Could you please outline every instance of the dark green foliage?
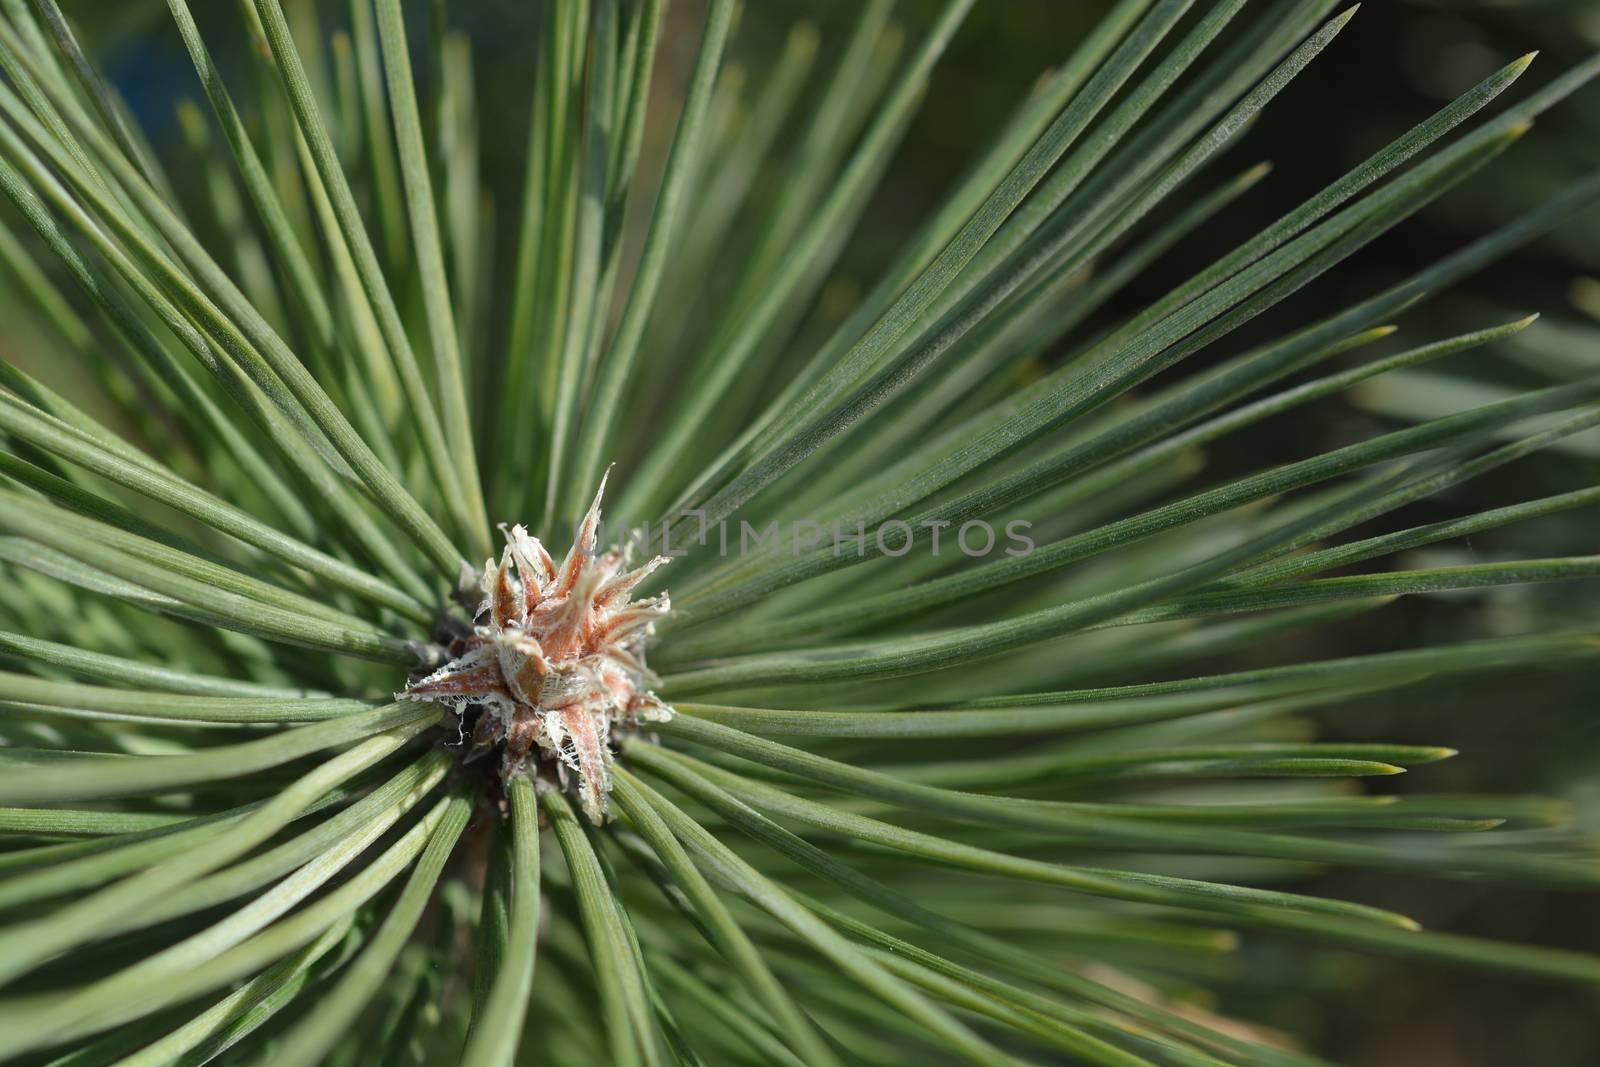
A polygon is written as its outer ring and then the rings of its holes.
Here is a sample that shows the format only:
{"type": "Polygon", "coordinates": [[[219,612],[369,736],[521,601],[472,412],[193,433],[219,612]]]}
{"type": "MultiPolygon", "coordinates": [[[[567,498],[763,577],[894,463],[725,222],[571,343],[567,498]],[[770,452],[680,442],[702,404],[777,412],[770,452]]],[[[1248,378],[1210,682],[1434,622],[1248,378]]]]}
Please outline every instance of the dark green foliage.
{"type": "Polygon", "coordinates": [[[1393,908],[1285,887],[1324,868],[1594,892],[1600,868],[1561,800],[1363,787],[1456,755],[1440,745],[1312,738],[1311,713],[1441,699],[1491,672],[1568,673],[1595,663],[1600,632],[1531,603],[1514,627],[1484,625],[1472,597],[1446,598],[1454,631],[1345,655],[1321,638],[1401,599],[1596,579],[1600,556],[1530,553],[1461,560],[1429,555],[1450,540],[1595,506],[1600,489],[1561,482],[1550,459],[1600,424],[1600,376],[1576,364],[1478,383],[1437,369],[1500,356],[1543,329],[1525,312],[1438,330],[1429,302],[1600,201],[1600,172],[1576,180],[1420,268],[1283,326],[1328,272],[1454,190],[1516,168],[1540,117],[1586,86],[1600,59],[1542,79],[1517,58],[1233,248],[1211,237],[1268,174],[1224,160],[1283,92],[1358,16],[1323,0],[1123,0],[1073,42],[860,290],[839,269],[974,2],[869,2],[772,32],[774,13],[719,0],[665,18],[660,0],[548,0],[513,102],[487,95],[452,4],[246,0],[224,13],[171,0],[172,31],[198,74],[180,114],[184,151],[154,150],[54,0],[0,2],[0,239],[9,350],[0,389],[0,1061],[36,1064],[1009,1064],[1313,1066],[1294,1038],[1200,1010],[1195,991],[1237,982],[1240,939],[1323,960],[1318,945],[1594,986],[1600,957],[1423,929],[1393,908]],[[650,657],[671,721],[616,735],[609,822],[586,822],[552,762],[502,780],[495,760],[463,761],[465,726],[444,708],[397,697],[466,623],[496,523],[526,522],[557,552],[609,469],[611,539],[682,554],[649,581],[674,597],[650,657]],[[1307,454],[1272,451],[1272,428],[1345,397],[1388,419],[1381,431],[1307,454]],[[1518,497],[1424,514],[1405,510],[1491,473],[1524,475],[1518,497]],[[973,558],[951,549],[965,523],[1021,524],[1032,549],[973,558]],[[523,168],[511,177],[481,171],[507,108],[528,114],[523,168]],[[1153,297],[1138,287],[1179,251],[1207,265],[1153,297]],[[1207,449],[1246,450],[1249,463],[1209,464],[1207,449]],[[697,43],[662,71],[674,34],[697,43]],[[737,551],[773,528],[778,551],[737,551]]]}

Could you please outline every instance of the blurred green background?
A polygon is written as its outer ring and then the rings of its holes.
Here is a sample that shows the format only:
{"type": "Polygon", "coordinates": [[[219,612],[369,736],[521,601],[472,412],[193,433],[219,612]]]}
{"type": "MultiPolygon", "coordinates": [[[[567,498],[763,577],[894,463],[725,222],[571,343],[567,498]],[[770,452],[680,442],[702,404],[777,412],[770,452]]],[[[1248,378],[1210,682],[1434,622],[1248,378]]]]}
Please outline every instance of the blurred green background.
{"type": "MultiPolygon", "coordinates": [[[[1194,187],[1199,191],[1261,159],[1275,164],[1271,177],[1195,238],[1186,242],[1084,329],[1090,332],[1141,304],[1259,228],[1488,73],[1530,49],[1542,54],[1512,98],[1600,48],[1600,0],[1499,0],[1492,2],[1370,0],[1338,41],[1283,93],[1249,134],[1194,187]]],[[[1590,992],[1424,965],[1257,944],[1247,938],[1238,961],[1208,981],[1222,993],[1215,1007],[1310,1036],[1320,1053],[1361,1067],[1587,1067],[1600,1062],[1600,998],[1590,992]]],[[[1593,213],[1404,317],[1395,343],[1417,343],[1538,310],[1545,317],[1534,329],[1450,367],[1451,378],[1405,389],[1373,388],[1220,448],[1209,459],[1220,471],[1300,456],[1369,435],[1393,418],[1427,414],[1418,403],[1463,406],[1497,383],[1538,384],[1600,369],[1600,218],[1593,213]]],[[[981,0],[939,69],[918,117],[801,338],[835,320],[1000,123],[1041,72],[1066,56],[1107,4],[1097,0],[981,0]]],[[[1600,830],[1600,671],[1474,679],[1419,703],[1403,696],[1322,713],[1318,724],[1329,739],[1443,743],[1463,750],[1461,758],[1412,773],[1419,789],[1462,792],[1539,792],[1574,800],[1588,829],[1600,830]]],[[[1537,129],[1486,172],[1208,354],[1214,358],[1381,288],[1600,164],[1600,87],[1592,86],[1541,120],[1537,129]]],[[[1600,952],[1600,902],[1591,896],[1417,880],[1377,873],[1310,873],[1300,889],[1340,895],[1419,916],[1429,927],[1600,952]]],[[[1340,626],[1260,648],[1260,661],[1338,654],[1523,629],[1534,615],[1594,622],[1595,592],[1580,586],[1518,588],[1401,603],[1340,626]]],[[[527,0],[457,0],[444,6],[451,24],[472,33],[482,111],[483,170],[507,219],[519,184],[538,17],[527,0]]],[[[108,73],[170,161],[180,149],[173,104],[198,94],[190,66],[159,2],[67,2],[108,73]]],[[[1522,497],[1594,484],[1600,476],[1600,441],[1591,435],[1558,453],[1510,468],[1406,512],[1421,523],[1522,497]]],[[[795,21],[811,19],[822,33],[821,72],[848,28],[857,0],[746,0],[733,60],[758,77],[795,21]]],[[[1600,516],[1575,511],[1429,550],[1437,556],[1492,559],[1503,554],[1551,555],[1600,551],[1600,516]]],[[[659,150],[694,42],[698,2],[674,0],[659,74],[662,93],[649,135],[659,150]]],[[[245,45],[231,2],[194,5],[226,71],[245,45]]],[[[0,349],[26,362],[30,335],[14,315],[2,314],[0,349]]],[[[937,10],[934,0],[900,0],[896,15],[915,36],[937,10]]],[[[345,21],[345,3],[325,0],[320,13],[330,27],[345,21]]],[[[417,31],[427,30],[427,5],[417,3],[417,31]]],[[[201,176],[173,166],[180,187],[201,176]]]]}

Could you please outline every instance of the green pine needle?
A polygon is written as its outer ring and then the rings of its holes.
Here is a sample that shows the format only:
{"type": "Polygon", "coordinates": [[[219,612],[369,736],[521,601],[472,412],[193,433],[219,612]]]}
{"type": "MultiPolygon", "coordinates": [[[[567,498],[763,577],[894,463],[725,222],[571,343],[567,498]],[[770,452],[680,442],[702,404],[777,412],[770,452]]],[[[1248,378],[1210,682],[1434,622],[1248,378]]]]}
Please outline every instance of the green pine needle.
{"type": "MultiPolygon", "coordinates": [[[[915,220],[883,203],[976,3],[869,3],[784,26],[774,9],[712,0],[684,16],[659,0],[548,0],[491,53],[528,61],[487,81],[480,50],[499,25],[440,4],[243,1],[230,13],[168,0],[188,63],[171,137],[150,138],[101,65],[96,28],[52,0],[0,3],[0,275],[7,320],[0,397],[0,1064],[163,1064],[899,1064],[1310,1067],[1322,1062],[1276,1034],[1165,995],[1221,979],[1243,942],[1310,960],[1329,947],[1595,986],[1600,957],[1431,930],[1385,906],[1321,895],[1306,873],[1337,867],[1415,878],[1593,892],[1600,865],[1563,797],[1430,793],[1450,768],[1497,758],[1412,737],[1317,737],[1345,709],[1442,702],[1489,673],[1584,678],[1600,657],[1600,633],[1562,608],[1562,589],[1600,578],[1600,558],[1546,533],[1600,503],[1600,489],[1571,477],[1600,423],[1600,379],[1535,312],[1433,313],[1445,292],[1596,205],[1600,173],[1584,175],[1401,280],[1363,281],[1368,246],[1522,162],[1534,123],[1600,74],[1596,57],[1517,97],[1534,55],[1512,60],[1232,247],[1220,245],[1273,168],[1221,159],[1358,15],[1327,0],[1119,0],[1022,93],[939,199],[915,220]],[[1430,624],[1349,632],[1426,603],[1430,624]],[[1321,448],[1285,444],[1285,416],[1316,429],[1321,448]],[[493,173],[508,128],[521,169],[493,173]],[[1510,473],[1513,497],[1463,496],[1510,473]],[[1321,278],[1355,270],[1353,301],[1321,278]]],[[[1357,122],[1335,102],[1306,122],[1357,122]]]]}

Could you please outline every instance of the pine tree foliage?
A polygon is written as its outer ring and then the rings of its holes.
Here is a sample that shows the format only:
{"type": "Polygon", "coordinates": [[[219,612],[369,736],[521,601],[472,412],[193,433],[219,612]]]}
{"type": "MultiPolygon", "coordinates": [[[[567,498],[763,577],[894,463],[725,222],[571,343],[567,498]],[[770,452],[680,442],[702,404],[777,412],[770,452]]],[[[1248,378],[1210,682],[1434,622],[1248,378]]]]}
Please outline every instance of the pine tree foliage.
{"type": "Polygon", "coordinates": [[[1406,508],[1512,464],[1535,465],[1600,421],[1600,376],[1566,373],[1443,411],[1410,407],[1369,436],[1307,455],[1256,447],[1247,468],[1206,463],[1207,447],[1266,440],[1263,429],[1470,349],[1490,358],[1533,315],[1448,337],[1429,330],[1428,301],[1595,204],[1599,173],[1405,277],[1341,304],[1317,281],[1484,167],[1516,168],[1515,144],[1600,70],[1600,60],[1544,76],[1517,58],[1233,248],[1207,235],[1268,173],[1238,161],[1254,119],[1360,15],[1325,0],[1121,0],[1039,80],[842,312],[830,284],[974,0],[864,1],[746,56],[733,0],[705,0],[683,71],[664,71],[662,0],[547,0],[519,102],[481,98],[472,44],[445,3],[244,0],[224,12],[167,0],[192,68],[179,151],[154,149],[55,0],[5,0],[0,6],[0,255],[21,349],[0,371],[0,1057],[19,1064],[749,1064],[1054,1063],[1305,1067],[1322,1062],[1288,1035],[1208,1013],[1193,998],[1244,943],[1410,957],[1571,983],[1600,983],[1600,958],[1431,930],[1380,906],[1289,889],[1307,869],[1374,868],[1403,879],[1498,880],[1593,892],[1600,870],[1561,802],[1537,797],[1382,793],[1355,782],[1454,756],[1442,746],[1312,740],[1307,718],[1386,692],[1423,702],[1477,671],[1573,671],[1600,653],[1600,632],[1534,619],[1525,631],[1326,657],[1321,636],[1415,595],[1600,578],[1600,555],[1433,564],[1416,549],[1598,503],[1592,484],[1420,524],[1406,508]],[[479,162],[507,107],[527,114],[520,199],[494,198],[479,162]],[[1209,264],[1164,292],[1142,283],[1174,248],[1209,264]],[[966,532],[1026,530],[1030,551],[952,551],[966,532]],[[607,499],[564,552],[609,470],[607,499]],[[777,552],[735,548],[777,529],[777,552]]]}

